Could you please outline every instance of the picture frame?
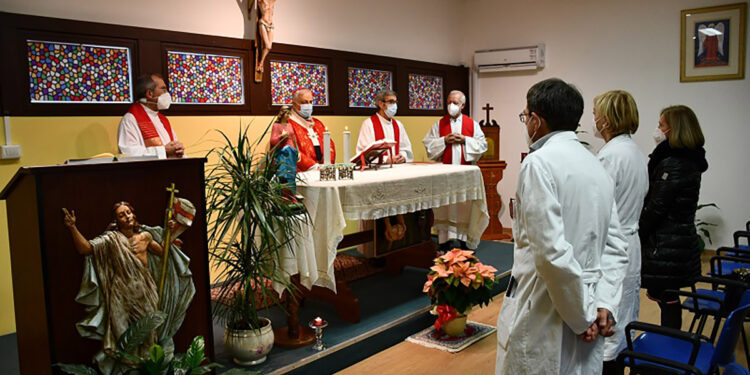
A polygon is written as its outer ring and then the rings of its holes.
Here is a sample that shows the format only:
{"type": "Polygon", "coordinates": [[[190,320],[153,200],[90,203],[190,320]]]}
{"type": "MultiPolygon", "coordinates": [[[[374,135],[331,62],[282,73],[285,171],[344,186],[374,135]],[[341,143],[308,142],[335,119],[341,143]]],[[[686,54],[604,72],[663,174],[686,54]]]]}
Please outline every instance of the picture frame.
{"type": "Polygon", "coordinates": [[[681,10],[681,49],[680,82],[710,81],[719,80],[744,79],[745,71],[745,43],[747,2],[710,7],[681,10]]]}

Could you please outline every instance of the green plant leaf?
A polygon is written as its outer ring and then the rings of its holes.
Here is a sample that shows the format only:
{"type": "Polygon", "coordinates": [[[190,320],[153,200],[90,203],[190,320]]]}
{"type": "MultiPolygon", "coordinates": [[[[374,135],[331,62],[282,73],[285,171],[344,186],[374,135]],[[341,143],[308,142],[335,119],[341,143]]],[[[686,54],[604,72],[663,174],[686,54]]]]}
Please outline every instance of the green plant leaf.
{"type": "Polygon", "coordinates": [[[62,371],[68,374],[77,375],[99,375],[97,371],[89,366],[57,363],[52,366],[57,367],[62,371]]]}
{"type": "Polygon", "coordinates": [[[124,352],[131,353],[145,342],[146,338],[151,335],[153,331],[161,325],[166,320],[166,314],[159,311],[155,311],[147,314],[130,325],[126,331],[119,338],[117,347],[124,352]]]}
{"type": "Polygon", "coordinates": [[[149,357],[152,362],[160,363],[164,361],[165,357],[164,351],[163,350],[161,346],[157,344],[151,346],[149,350],[149,357]]]}
{"type": "Polygon", "coordinates": [[[191,369],[197,368],[205,360],[204,347],[204,338],[201,336],[196,336],[193,340],[191,344],[181,362],[182,368],[191,369]]]}

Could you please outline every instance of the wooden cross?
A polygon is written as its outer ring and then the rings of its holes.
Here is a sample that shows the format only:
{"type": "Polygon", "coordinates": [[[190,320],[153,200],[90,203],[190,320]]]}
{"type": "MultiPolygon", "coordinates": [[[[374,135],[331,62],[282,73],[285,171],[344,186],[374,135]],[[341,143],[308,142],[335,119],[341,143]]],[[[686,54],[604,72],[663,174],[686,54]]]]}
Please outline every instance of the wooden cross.
{"type": "Polygon", "coordinates": [[[491,108],[490,103],[487,103],[485,107],[482,107],[482,109],[486,111],[486,120],[485,124],[488,125],[490,124],[490,111],[495,109],[492,106],[491,108]]]}

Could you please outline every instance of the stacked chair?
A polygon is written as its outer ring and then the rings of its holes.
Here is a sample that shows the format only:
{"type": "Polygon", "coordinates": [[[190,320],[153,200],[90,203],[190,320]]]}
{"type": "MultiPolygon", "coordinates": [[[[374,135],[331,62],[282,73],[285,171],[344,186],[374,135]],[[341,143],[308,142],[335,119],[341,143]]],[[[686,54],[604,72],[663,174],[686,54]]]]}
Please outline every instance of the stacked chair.
{"type": "Polygon", "coordinates": [[[710,285],[710,289],[701,289],[693,286],[690,291],[675,291],[679,296],[686,297],[682,305],[683,309],[691,311],[694,315],[688,332],[640,322],[632,322],[626,327],[627,349],[620,354],[617,362],[623,367],[629,367],[632,374],[719,374],[721,369],[721,374],[750,374],[747,370],[734,361],[734,350],[741,334],[746,358],[750,364],[750,355],[743,325],[750,312],[750,283],[736,278],[735,270],[743,268],[750,269],[750,221],[746,223],[746,230],[734,232],[734,247],[723,247],[717,250],[717,255],[711,258],[709,275],[698,278],[697,282],[703,282],[710,285]],[[713,318],[713,326],[709,335],[703,334],[709,318],[713,318]],[[633,340],[632,331],[644,332],[633,340]],[[723,319],[724,325],[717,339],[718,328],[723,319]]]}

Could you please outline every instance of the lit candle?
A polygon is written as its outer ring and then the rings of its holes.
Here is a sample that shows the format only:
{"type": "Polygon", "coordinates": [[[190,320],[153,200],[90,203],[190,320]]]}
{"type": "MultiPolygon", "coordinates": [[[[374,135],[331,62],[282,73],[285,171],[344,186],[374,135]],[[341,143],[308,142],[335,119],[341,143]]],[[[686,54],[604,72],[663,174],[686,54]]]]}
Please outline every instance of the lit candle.
{"type": "Polygon", "coordinates": [[[347,125],[343,133],[343,156],[344,154],[343,161],[345,163],[349,163],[350,161],[350,147],[351,133],[348,129],[347,125]]]}
{"type": "Polygon", "coordinates": [[[322,326],[323,322],[322,318],[320,317],[315,317],[313,325],[316,326],[322,326]]]}
{"type": "Polygon", "coordinates": [[[323,134],[323,148],[324,164],[327,165],[331,163],[330,156],[330,133],[326,128],[326,130],[323,134]]]}

